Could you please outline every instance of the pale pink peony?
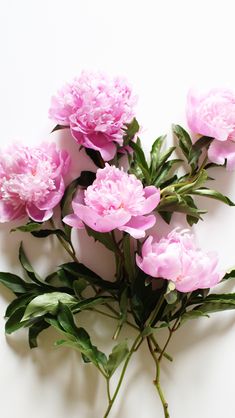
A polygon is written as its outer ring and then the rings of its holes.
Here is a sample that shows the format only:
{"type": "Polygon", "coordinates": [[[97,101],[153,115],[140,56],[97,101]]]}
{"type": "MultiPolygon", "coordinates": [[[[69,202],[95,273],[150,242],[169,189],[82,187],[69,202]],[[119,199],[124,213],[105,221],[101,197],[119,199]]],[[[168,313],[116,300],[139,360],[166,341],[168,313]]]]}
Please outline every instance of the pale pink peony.
{"type": "Polygon", "coordinates": [[[96,150],[100,152],[102,157],[105,161],[109,161],[115,156],[117,144],[122,146],[123,142],[123,129],[126,123],[130,123],[134,116],[133,110],[136,100],[132,93],[131,89],[124,79],[118,78],[110,79],[103,74],[82,72],[80,78],[75,78],[73,82],[64,86],[57,96],[52,97],[51,107],[49,111],[49,116],[59,124],[70,126],[71,132],[76,141],[82,146],[96,150]]]}
{"type": "Polygon", "coordinates": [[[208,156],[211,161],[217,164],[224,164],[226,158],[227,162],[227,169],[231,170],[235,169],[235,93],[229,90],[221,89],[213,89],[208,92],[203,94],[193,91],[189,91],[186,110],[188,123],[191,130],[196,133],[214,138],[208,150],[208,156]]]}
{"type": "Polygon", "coordinates": [[[217,269],[218,259],[216,254],[212,252],[205,253],[196,246],[194,239],[187,229],[179,232],[175,229],[169,233],[166,238],[161,238],[157,243],[150,235],[143,245],[142,250],[142,257],[136,255],[136,261],[139,268],[149,275],[156,278],[162,278],[173,282],[177,290],[181,292],[190,292],[199,289],[209,288],[217,284],[222,279],[222,274],[217,269]]]}
{"type": "Polygon", "coordinates": [[[44,143],[37,147],[29,147],[16,144],[11,146],[3,152],[1,152],[0,161],[0,222],[3,223],[22,218],[27,216],[34,220],[39,222],[47,220],[52,216],[54,207],[58,204],[63,195],[65,186],[64,185],[63,175],[67,173],[70,162],[70,158],[68,154],[65,150],[57,151],[54,143],[50,144],[44,143]]]}
{"type": "Polygon", "coordinates": [[[134,175],[130,175],[122,170],[106,163],[105,169],[98,169],[96,179],[91,186],[88,187],[83,196],[79,193],[72,203],[74,214],[65,217],[63,221],[73,227],[83,228],[85,224],[96,231],[103,232],[108,232],[117,228],[121,231],[126,231],[135,238],[140,238],[145,236],[145,231],[153,226],[156,220],[153,214],[145,216],[154,210],[158,204],[160,199],[160,190],[153,186],[143,187],[142,183],[134,175]]]}

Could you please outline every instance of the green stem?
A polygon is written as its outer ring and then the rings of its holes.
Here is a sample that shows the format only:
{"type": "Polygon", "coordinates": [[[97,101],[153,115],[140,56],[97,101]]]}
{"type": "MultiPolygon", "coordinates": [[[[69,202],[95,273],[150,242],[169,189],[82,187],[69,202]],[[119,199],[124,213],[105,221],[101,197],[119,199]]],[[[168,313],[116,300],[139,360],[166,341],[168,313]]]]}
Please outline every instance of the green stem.
{"type": "Polygon", "coordinates": [[[153,344],[154,344],[155,348],[155,352],[162,353],[162,357],[163,356],[168,360],[172,362],[173,360],[172,356],[170,356],[167,352],[166,354],[165,350],[163,351],[155,339],[153,335],[150,335],[149,337],[153,344]]]}
{"type": "MultiPolygon", "coordinates": [[[[57,235],[57,237],[59,241],[66,251],[71,257],[75,262],[79,263],[79,262],[76,256],[74,248],[71,241],[69,243],[69,247],[67,241],[64,240],[61,236],[57,235]]],[[[55,223],[54,223],[53,219],[50,219],[50,223],[53,228],[56,229],[55,223]]]]}
{"type": "Polygon", "coordinates": [[[159,363],[164,355],[166,348],[167,348],[170,341],[175,330],[177,329],[178,323],[180,319],[181,318],[177,318],[172,328],[169,328],[169,335],[163,348],[158,359],[159,363]]]}
{"type": "Polygon", "coordinates": [[[162,405],[164,412],[164,417],[166,418],[170,418],[170,416],[168,410],[168,404],[164,396],[160,383],[160,366],[159,361],[156,356],[149,337],[147,337],[147,341],[149,350],[151,355],[152,356],[156,366],[156,376],[154,382],[153,382],[158,392],[162,405]]]}
{"type": "MultiPolygon", "coordinates": [[[[92,308],[93,311],[98,313],[102,315],[112,319],[119,320],[119,317],[117,316],[112,315],[106,312],[100,310],[96,308],[92,308]]],[[[155,339],[153,335],[150,335],[150,338],[153,343],[155,347],[155,351],[159,353],[160,353],[163,351],[155,339]]],[[[135,325],[129,321],[128,320],[124,322],[134,329],[139,331],[139,328],[135,325]]],[[[163,356],[168,360],[172,362],[173,360],[172,356],[165,352],[163,352],[163,356]]],[[[141,339],[138,345],[135,349],[135,352],[140,345],[141,345],[142,341],[141,339]]],[[[107,307],[111,307],[106,304],[105,306],[107,307]]],[[[113,309],[111,310],[116,312],[114,308],[114,311],[113,309]]]]}
{"type": "Polygon", "coordinates": [[[110,386],[110,380],[107,376],[106,378],[106,385],[108,400],[110,404],[111,401],[110,386]]]}
{"type": "Polygon", "coordinates": [[[125,362],[119,379],[118,384],[115,391],[113,396],[112,397],[109,401],[109,404],[107,409],[103,418],[107,418],[112,408],[114,402],[117,396],[121,386],[126,370],[132,355],[134,353],[135,349],[135,347],[138,343],[141,338],[141,332],[136,338],[128,354],[125,362]]]}
{"type": "Polygon", "coordinates": [[[147,326],[150,326],[151,327],[154,321],[160,310],[165,299],[163,293],[159,299],[157,304],[148,322],[147,326]]]}

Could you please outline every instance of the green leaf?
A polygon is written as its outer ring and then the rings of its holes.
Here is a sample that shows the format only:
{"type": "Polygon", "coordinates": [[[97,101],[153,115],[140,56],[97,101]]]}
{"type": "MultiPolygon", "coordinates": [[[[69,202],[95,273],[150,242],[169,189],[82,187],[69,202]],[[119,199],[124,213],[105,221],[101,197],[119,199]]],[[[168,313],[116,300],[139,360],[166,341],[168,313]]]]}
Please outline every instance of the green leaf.
{"type": "Polygon", "coordinates": [[[161,148],[163,144],[166,139],[166,135],[164,135],[159,137],[154,141],[154,142],[151,149],[150,156],[151,163],[150,166],[151,175],[153,175],[153,174],[159,166],[160,156],[161,152],[161,148]]]}
{"type": "Polygon", "coordinates": [[[195,190],[201,187],[205,183],[208,178],[208,174],[207,174],[206,170],[202,169],[198,174],[195,180],[191,182],[192,181],[187,182],[189,183],[179,188],[178,191],[179,194],[188,193],[190,192],[191,193],[195,190]]]}
{"type": "Polygon", "coordinates": [[[227,281],[227,280],[235,278],[235,270],[234,268],[232,269],[226,273],[222,280],[223,283],[223,281],[227,281]]]}
{"type": "Polygon", "coordinates": [[[98,305],[107,304],[105,303],[112,302],[114,299],[112,297],[106,296],[101,297],[97,296],[96,297],[92,297],[90,298],[84,299],[78,302],[73,306],[72,305],[72,310],[75,314],[76,313],[83,310],[90,309],[98,305]]]}
{"type": "Polygon", "coordinates": [[[125,359],[127,356],[129,352],[128,346],[126,341],[125,341],[118,344],[113,348],[112,352],[109,356],[106,367],[107,373],[110,378],[119,366],[125,359]]]}
{"type": "Polygon", "coordinates": [[[173,146],[171,147],[161,155],[159,161],[158,166],[161,167],[168,159],[172,154],[176,148],[176,147],[173,146]]]}
{"type": "Polygon", "coordinates": [[[135,275],[135,270],[133,261],[133,257],[131,253],[131,244],[130,235],[126,233],[123,239],[123,244],[124,262],[125,268],[130,280],[133,280],[135,275]]]}
{"type": "Polygon", "coordinates": [[[161,211],[159,213],[163,220],[168,224],[170,224],[172,218],[173,212],[161,211]]]}
{"type": "Polygon", "coordinates": [[[70,262],[71,263],[66,263],[61,265],[60,268],[76,277],[77,278],[82,278],[86,280],[90,283],[94,285],[96,285],[103,289],[109,290],[114,289],[118,289],[118,287],[117,283],[110,282],[103,279],[94,272],[88,268],[83,264],[82,263],[70,262]]]}
{"type": "Polygon", "coordinates": [[[78,328],[74,322],[72,313],[68,307],[60,303],[58,318],[58,320],[63,330],[74,337],[76,339],[72,341],[68,340],[59,344],[62,345],[69,346],[74,348],[78,350],[88,359],[96,365],[101,364],[104,368],[107,363],[107,359],[104,353],[98,350],[91,342],[89,335],[84,328],[78,328]]]}
{"type": "Polygon", "coordinates": [[[95,172],[87,171],[82,171],[79,178],[77,180],[79,186],[86,188],[92,184],[96,178],[96,174],[95,172]]]}
{"type": "Polygon", "coordinates": [[[10,317],[15,311],[21,307],[26,307],[31,300],[35,297],[35,292],[29,292],[29,291],[19,296],[10,303],[7,308],[5,313],[5,317],[10,317]]]}
{"type": "Polygon", "coordinates": [[[198,310],[192,310],[188,312],[187,312],[182,315],[180,323],[182,324],[189,320],[194,319],[198,319],[200,317],[205,317],[209,318],[209,315],[202,311],[198,310]]]}
{"type": "Polygon", "coordinates": [[[125,146],[129,145],[129,142],[133,140],[135,136],[139,131],[139,127],[140,128],[137,120],[134,118],[131,123],[125,125],[126,127],[125,129],[124,127],[124,132],[123,141],[124,139],[123,145],[125,146]]]}
{"type": "Polygon", "coordinates": [[[162,198],[160,203],[156,209],[159,213],[163,211],[164,212],[170,212],[174,213],[175,212],[184,213],[189,216],[196,219],[202,219],[201,216],[202,214],[206,213],[206,211],[197,209],[196,205],[191,201],[191,197],[187,195],[183,196],[177,195],[179,194],[176,194],[162,198]]]}
{"type": "Polygon", "coordinates": [[[69,126],[65,125],[63,125],[57,124],[53,129],[51,132],[52,133],[56,131],[65,129],[69,129],[69,126]]]}
{"type": "MultiPolygon", "coordinates": [[[[193,309],[192,310],[185,313],[182,317],[182,321],[184,322],[189,319],[193,319],[202,316],[208,316],[208,314],[222,311],[231,310],[235,309],[235,293],[232,293],[228,294],[211,294],[209,295],[205,298],[203,298],[203,303],[197,306],[193,309]]],[[[192,300],[192,303],[197,301],[192,300]]]]}
{"type": "Polygon", "coordinates": [[[38,317],[46,314],[47,313],[54,314],[58,311],[59,302],[68,305],[73,306],[78,301],[72,295],[64,293],[58,292],[53,292],[49,293],[45,293],[34,298],[28,305],[25,311],[24,316],[22,319],[24,321],[29,319],[33,317],[38,317]]]}
{"type": "Polygon", "coordinates": [[[207,297],[203,299],[203,303],[211,303],[211,302],[215,303],[226,304],[235,305],[235,293],[229,293],[225,294],[211,294],[207,296],[207,297]]]}
{"type": "Polygon", "coordinates": [[[70,243],[70,241],[66,234],[62,230],[58,229],[42,229],[39,231],[34,231],[30,233],[35,237],[40,238],[45,238],[52,235],[55,235],[62,238],[68,242],[70,243]]]}
{"type": "Polygon", "coordinates": [[[23,232],[30,232],[35,231],[41,228],[42,224],[43,223],[34,222],[30,221],[25,225],[20,226],[16,228],[12,229],[11,230],[10,232],[20,231],[23,232]]]}
{"type": "Polygon", "coordinates": [[[98,168],[104,168],[105,164],[103,159],[99,151],[94,150],[90,148],[85,148],[85,151],[86,153],[93,162],[98,168]]]}
{"type": "MultiPolygon", "coordinates": [[[[139,269],[137,269],[137,274],[133,283],[132,282],[130,300],[132,309],[136,323],[142,328],[151,313],[156,306],[157,301],[158,302],[159,298],[165,290],[167,284],[166,280],[160,279],[157,280],[158,284],[158,288],[153,290],[151,283],[146,287],[146,281],[150,277],[139,269]]],[[[163,310],[159,310],[159,315],[161,316],[163,310]]],[[[166,305],[166,302],[164,302],[162,309],[164,309],[164,305],[166,305]]]]}
{"type": "Polygon", "coordinates": [[[189,164],[191,165],[193,164],[197,166],[198,165],[198,161],[202,153],[202,149],[204,148],[208,148],[213,139],[213,138],[205,136],[203,136],[200,138],[193,144],[191,149],[189,153],[189,164]]]}
{"type": "Polygon", "coordinates": [[[192,194],[207,197],[211,198],[222,202],[230,206],[235,206],[235,203],[230,200],[230,199],[219,192],[218,191],[206,188],[198,188],[200,189],[193,190],[192,194]]]}
{"type": "Polygon", "coordinates": [[[134,151],[135,152],[135,156],[134,156],[138,165],[142,172],[148,184],[150,183],[150,172],[147,161],[146,160],[145,155],[140,145],[137,144],[139,143],[132,142],[129,144],[134,151]]]}
{"type": "Polygon", "coordinates": [[[71,212],[71,203],[77,188],[79,184],[79,178],[77,178],[70,183],[65,190],[63,197],[60,203],[61,211],[61,217],[62,219],[71,212]]]}
{"type": "Polygon", "coordinates": [[[51,325],[43,320],[41,320],[30,326],[29,331],[28,337],[30,349],[35,348],[38,346],[37,342],[37,338],[39,334],[50,326],[51,325]]]}
{"type": "Polygon", "coordinates": [[[85,226],[86,230],[88,235],[92,237],[97,241],[101,243],[108,249],[111,251],[115,252],[116,251],[116,247],[110,234],[108,233],[103,233],[95,231],[89,227],[87,226],[85,226]]]}
{"type": "Polygon", "coordinates": [[[23,323],[22,318],[24,314],[25,308],[26,307],[20,307],[10,316],[5,325],[5,332],[8,334],[10,334],[23,327],[27,322],[28,321],[24,321],[23,323]]]}
{"type": "Polygon", "coordinates": [[[74,321],[72,312],[71,311],[68,306],[64,305],[65,304],[60,303],[59,307],[59,311],[57,317],[60,325],[65,332],[75,337],[77,337],[77,327],[74,321]]]}
{"type": "Polygon", "coordinates": [[[85,279],[81,278],[74,280],[73,284],[73,288],[76,296],[80,298],[83,291],[87,288],[88,284],[88,283],[85,279]]]}
{"type": "Polygon", "coordinates": [[[24,293],[31,289],[35,289],[35,285],[34,285],[27,283],[24,281],[18,276],[10,273],[4,272],[0,272],[0,283],[1,283],[6,287],[15,293],[24,293]]]}
{"type": "Polygon", "coordinates": [[[167,180],[167,178],[169,175],[171,171],[173,166],[183,161],[180,159],[172,159],[164,164],[163,167],[160,168],[160,172],[158,169],[157,174],[153,180],[153,184],[157,187],[160,187],[161,185],[161,188],[166,187],[168,186],[167,182],[169,182],[169,185],[173,184],[174,186],[174,180],[177,179],[177,176],[173,176],[171,179],[167,180]]]}
{"type": "Polygon", "coordinates": [[[27,257],[23,248],[23,246],[22,242],[21,242],[19,250],[19,259],[21,264],[23,268],[27,273],[31,280],[41,285],[42,284],[42,280],[41,279],[34,270],[27,257]]]}
{"type": "Polygon", "coordinates": [[[179,145],[183,153],[187,159],[189,161],[190,151],[192,147],[192,142],[190,137],[188,133],[179,125],[174,125],[173,123],[172,127],[174,135],[175,134],[179,141],[179,145]]]}

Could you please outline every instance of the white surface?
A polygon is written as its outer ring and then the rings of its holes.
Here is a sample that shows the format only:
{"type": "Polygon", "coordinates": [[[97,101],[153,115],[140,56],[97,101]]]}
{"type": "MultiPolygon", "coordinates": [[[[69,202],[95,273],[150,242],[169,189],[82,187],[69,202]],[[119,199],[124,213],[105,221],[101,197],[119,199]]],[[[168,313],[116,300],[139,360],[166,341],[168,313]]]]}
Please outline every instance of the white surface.
{"type": "MultiPolygon", "coordinates": [[[[18,139],[31,144],[47,138],[51,125],[47,118],[50,97],[64,82],[69,80],[83,69],[100,69],[113,74],[124,75],[130,80],[139,97],[138,118],[143,127],[143,137],[147,149],[156,136],[169,130],[171,122],[184,123],[184,109],[187,90],[193,85],[206,87],[225,86],[235,88],[234,35],[234,7],[232,1],[147,1],[73,0],[61,1],[55,0],[35,2],[29,0],[1,1],[0,32],[1,46],[0,111],[2,145],[18,139]]],[[[43,418],[102,418],[106,405],[104,384],[90,366],[83,367],[77,354],[64,350],[55,350],[51,347],[56,335],[46,332],[40,337],[40,349],[31,351],[27,348],[26,333],[20,332],[6,339],[4,333],[4,310],[12,295],[1,287],[0,298],[0,413],[3,418],[43,418]]],[[[162,384],[170,406],[171,418],[235,418],[234,391],[235,316],[233,312],[186,324],[176,335],[169,348],[175,359],[173,364],[164,363],[162,374],[162,384]]],[[[144,347],[131,362],[125,383],[110,418],[154,418],[163,416],[160,404],[153,387],[154,367],[144,347]]],[[[215,202],[201,201],[202,205],[210,210],[210,215],[195,230],[202,246],[220,251],[221,265],[226,268],[235,264],[234,246],[235,210],[215,202]]],[[[55,242],[45,244],[38,260],[39,244],[21,235],[8,235],[9,226],[2,226],[0,230],[0,270],[18,271],[16,251],[22,237],[33,261],[40,270],[46,272],[66,258],[55,242]],[[48,262],[48,247],[53,248],[53,255],[48,262]]],[[[218,169],[216,187],[235,200],[235,175],[218,169]]],[[[105,344],[112,331],[111,322],[103,329],[99,319],[94,317],[93,337],[98,344],[105,344]]],[[[94,247],[89,258],[83,249],[82,257],[85,261],[96,266],[102,255],[104,262],[107,255],[94,247]]]]}

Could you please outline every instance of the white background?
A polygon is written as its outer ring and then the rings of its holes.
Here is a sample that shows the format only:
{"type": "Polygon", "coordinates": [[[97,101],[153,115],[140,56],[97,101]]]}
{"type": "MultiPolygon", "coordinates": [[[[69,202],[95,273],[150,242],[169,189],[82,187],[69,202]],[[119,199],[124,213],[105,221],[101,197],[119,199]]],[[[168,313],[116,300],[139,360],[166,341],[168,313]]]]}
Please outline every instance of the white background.
{"type": "MultiPolygon", "coordinates": [[[[83,69],[98,69],[114,75],[124,75],[129,79],[139,97],[137,113],[143,129],[143,141],[147,150],[156,136],[169,131],[172,122],[185,124],[184,108],[187,91],[192,86],[212,87],[223,86],[235,89],[234,30],[234,6],[232,1],[175,1],[101,0],[33,1],[1,0],[0,33],[1,50],[0,105],[1,147],[16,140],[34,144],[49,138],[48,133],[53,126],[47,115],[51,95],[65,82],[69,81],[83,69]]],[[[102,418],[106,407],[105,386],[92,367],[82,365],[78,355],[65,349],[55,350],[52,345],[57,335],[46,331],[40,338],[40,348],[30,351],[27,346],[27,339],[24,331],[6,338],[4,334],[4,309],[13,296],[0,286],[0,413],[3,418],[55,418],[102,418]]],[[[234,389],[235,315],[231,312],[192,322],[180,329],[169,347],[175,363],[163,362],[162,383],[170,406],[171,418],[235,418],[234,389]]],[[[153,386],[154,367],[144,346],[132,361],[123,388],[110,418],[160,418],[163,414],[153,386]]],[[[234,238],[235,230],[235,210],[218,203],[201,200],[201,207],[209,209],[209,215],[194,229],[202,248],[217,250],[220,254],[222,268],[228,268],[235,264],[234,238]]],[[[18,233],[9,235],[9,224],[0,227],[0,270],[19,271],[16,253],[20,240],[24,239],[26,249],[38,270],[46,273],[67,259],[54,240],[42,243],[18,233]]],[[[81,248],[81,259],[109,277],[107,258],[110,254],[93,245],[89,254],[81,248]]],[[[96,343],[104,347],[112,334],[113,323],[108,321],[103,328],[100,318],[83,316],[83,322],[93,324],[92,335],[96,343]]],[[[220,169],[215,172],[217,188],[235,200],[235,175],[220,169]]],[[[85,162],[73,147],[75,157],[74,168],[78,171],[85,162]]],[[[93,244],[81,232],[80,239],[86,245],[93,244]]],[[[61,139],[70,147],[70,136],[61,139]]],[[[59,140],[60,134],[54,134],[53,139],[59,140]]],[[[226,290],[233,290],[232,282],[226,290]]],[[[163,332],[159,340],[166,338],[163,332]]]]}

